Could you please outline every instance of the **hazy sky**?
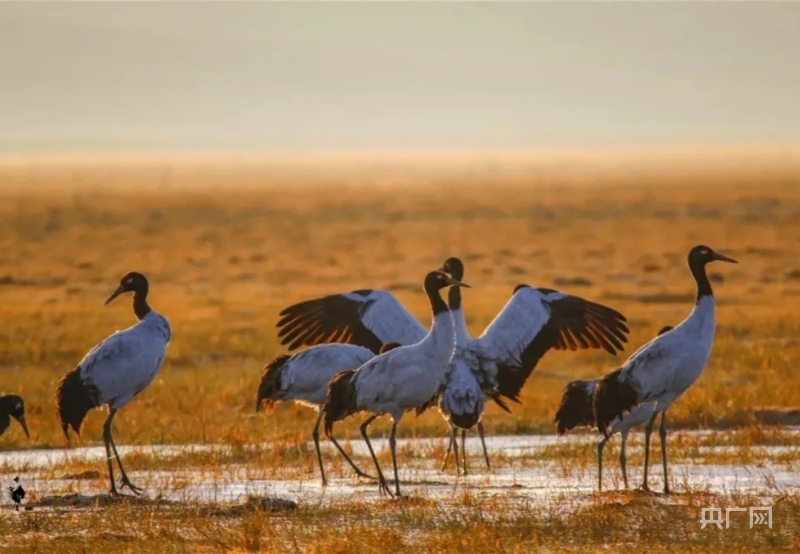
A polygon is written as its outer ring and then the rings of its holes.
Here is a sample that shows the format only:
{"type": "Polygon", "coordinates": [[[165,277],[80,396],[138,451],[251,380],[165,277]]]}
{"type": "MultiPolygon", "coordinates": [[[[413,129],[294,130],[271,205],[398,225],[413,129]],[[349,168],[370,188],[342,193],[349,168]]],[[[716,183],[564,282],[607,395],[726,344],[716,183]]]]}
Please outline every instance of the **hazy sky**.
{"type": "Polygon", "coordinates": [[[1,3],[0,8],[0,151],[193,150],[275,150],[393,148],[501,148],[800,142],[800,3],[417,3],[228,3],[1,3]]]}

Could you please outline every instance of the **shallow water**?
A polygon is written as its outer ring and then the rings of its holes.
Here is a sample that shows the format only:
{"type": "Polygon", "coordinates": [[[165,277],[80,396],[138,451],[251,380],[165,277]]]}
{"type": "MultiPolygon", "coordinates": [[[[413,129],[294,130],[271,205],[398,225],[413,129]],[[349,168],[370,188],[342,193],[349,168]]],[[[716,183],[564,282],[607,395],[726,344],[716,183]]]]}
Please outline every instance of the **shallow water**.
{"type": "MultiPolygon", "coordinates": [[[[438,470],[441,460],[415,461],[416,467],[399,469],[402,493],[443,501],[465,492],[482,496],[504,495],[510,499],[542,505],[554,500],[563,503],[568,496],[578,503],[590,498],[597,489],[597,466],[566,468],[551,460],[536,462],[536,456],[543,448],[562,443],[577,443],[592,449],[598,437],[587,433],[562,437],[552,435],[487,437],[486,441],[490,456],[501,453],[508,458],[527,457],[513,465],[530,464],[526,467],[503,467],[499,461],[493,470],[486,470],[479,441],[475,438],[466,441],[471,475],[456,477],[451,459],[446,473],[438,470]]],[[[218,503],[237,503],[245,501],[248,496],[278,496],[299,502],[316,504],[345,499],[379,499],[377,483],[353,477],[349,467],[343,464],[341,473],[328,470],[328,487],[322,487],[317,473],[307,473],[302,478],[262,479],[251,469],[237,465],[222,466],[209,471],[191,470],[131,472],[130,477],[137,484],[146,488],[146,496],[178,501],[198,501],[218,503]]],[[[89,494],[106,493],[104,447],[0,452],[0,482],[9,484],[16,474],[31,494],[39,498],[68,491],[89,494]],[[53,464],[79,460],[96,462],[101,479],[75,480],[45,478],[41,472],[53,464]]],[[[670,464],[672,487],[680,491],[687,487],[719,494],[742,493],[765,495],[800,487],[800,475],[768,460],[788,449],[788,446],[758,446],[766,461],[757,465],[670,464]]],[[[121,457],[132,451],[167,457],[187,453],[227,449],[225,445],[151,445],[119,447],[121,457]]],[[[617,458],[619,439],[615,439],[604,460],[604,490],[622,489],[622,481],[617,458]]],[[[443,439],[400,439],[397,450],[407,447],[426,448],[443,445],[443,439]]],[[[655,451],[652,459],[650,487],[655,491],[662,487],[660,452],[655,451]]],[[[632,486],[641,483],[641,467],[629,463],[628,472],[632,486]]],[[[368,455],[366,444],[354,440],[351,445],[356,454],[368,455]]],[[[326,443],[323,455],[326,461],[337,455],[332,446],[326,443]]],[[[377,451],[389,447],[386,440],[372,440],[377,451]]],[[[681,431],[673,434],[706,435],[710,431],[681,431]]],[[[362,469],[374,474],[374,466],[361,460],[362,469]]],[[[727,447],[700,448],[708,453],[724,451],[727,447]]],[[[638,443],[629,445],[629,455],[642,447],[638,443]]],[[[389,465],[383,468],[390,479],[392,469],[389,465]]]]}

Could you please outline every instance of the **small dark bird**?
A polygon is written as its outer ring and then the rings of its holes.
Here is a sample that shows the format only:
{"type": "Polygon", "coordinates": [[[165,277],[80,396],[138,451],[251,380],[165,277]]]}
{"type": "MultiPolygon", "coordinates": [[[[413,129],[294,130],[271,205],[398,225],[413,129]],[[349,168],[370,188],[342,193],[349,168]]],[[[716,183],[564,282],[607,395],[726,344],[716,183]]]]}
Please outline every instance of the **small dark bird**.
{"type": "Polygon", "coordinates": [[[12,417],[18,421],[22,427],[27,437],[30,438],[30,436],[25,417],[25,408],[23,399],[19,396],[14,394],[0,396],[0,436],[4,433],[10,425],[10,421],[12,417]]]}
{"type": "Polygon", "coordinates": [[[17,487],[9,487],[9,489],[12,501],[15,503],[15,510],[19,511],[18,510],[20,505],[22,501],[25,497],[26,491],[19,482],[19,477],[17,476],[13,479],[17,487]]]}

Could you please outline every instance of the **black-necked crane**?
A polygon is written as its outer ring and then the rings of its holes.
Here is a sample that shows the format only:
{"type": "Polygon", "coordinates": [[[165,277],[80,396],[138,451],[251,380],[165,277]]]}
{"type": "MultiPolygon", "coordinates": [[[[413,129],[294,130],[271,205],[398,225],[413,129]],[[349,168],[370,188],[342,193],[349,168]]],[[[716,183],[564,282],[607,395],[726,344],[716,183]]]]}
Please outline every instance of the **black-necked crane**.
{"type": "MultiPolygon", "coordinates": [[[[592,405],[593,393],[600,378],[591,381],[576,380],[569,383],[565,388],[560,405],[555,417],[558,434],[562,435],[573,428],[580,426],[596,427],[592,405]]],[[[630,412],[611,422],[609,432],[597,443],[598,469],[598,490],[602,490],[603,450],[608,441],[615,433],[620,433],[622,437],[619,458],[625,488],[629,487],[626,468],[626,442],[631,429],[635,426],[650,420],[655,410],[655,402],[650,402],[636,407],[630,412]]],[[[672,329],[672,326],[665,326],[657,333],[660,335],[672,329]]]]}
{"type": "MultiPolygon", "coordinates": [[[[550,350],[572,350],[600,348],[612,354],[623,349],[628,333],[624,316],[611,308],[554,290],[518,285],[501,311],[479,337],[471,338],[467,329],[459,289],[451,289],[449,296],[456,331],[457,349],[442,390],[438,391],[440,409],[451,425],[450,445],[454,446],[454,436],[457,426],[478,425],[479,435],[483,430],[480,421],[487,396],[507,411],[504,399],[518,402],[521,389],[543,355],[550,350]]],[[[347,342],[367,347],[376,352],[380,345],[390,341],[411,344],[419,341],[426,333],[425,328],[387,291],[366,289],[331,295],[294,304],[282,310],[278,324],[280,341],[289,348],[331,342],[347,342]]],[[[457,258],[449,258],[441,269],[459,280],[463,278],[464,264],[457,258]]],[[[484,442],[484,454],[488,462],[484,442]]]]}
{"type": "Polygon", "coordinates": [[[150,308],[147,301],[149,285],[145,276],[137,272],[129,272],[122,278],[118,287],[104,303],[108,304],[123,293],[133,292],[133,311],[139,322],[126,329],[112,334],[90,350],[74,369],[68,372],[59,383],[56,396],[58,416],[65,436],[69,442],[69,426],[79,436],[85,416],[92,409],[107,405],[109,412],[103,427],[103,440],[105,446],[112,494],[119,494],[114,477],[112,460],[116,458],[121,476],[121,487],[127,487],[136,494],[142,494],[142,490],[131,482],[124,469],[112,435],[112,423],[116,413],[151,383],[161,368],[171,336],[171,329],[167,319],[150,308]]]}
{"type": "Polygon", "coordinates": [[[361,426],[361,432],[366,442],[378,473],[380,491],[391,494],[368,436],[368,427],[379,415],[390,414],[393,421],[389,442],[391,451],[395,481],[395,495],[400,495],[399,479],[396,456],[396,435],[397,427],[405,413],[430,400],[437,391],[455,349],[455,334],[453,320],[448,306],[441,298],[440,290],[449,286],[469,286],[442,272],[435,271],[427,274],[423,285],[433,312],[433,321],[430,331],[417,343],[389,349],[355,370],[342,372],[331,380],[324,408],[326,436],[331,437],[333,423],[358,412],[366,411],[372,414],[361,426]]]}
{"type": "Polygon", "coordinates": [[[715,302],[711,285],[706,272],[706,264],[715,261],[739,263],[733,259],[718,253],[703,244],[691,249],[688,256],[688,266],[696,284],[696,302],[690,314],[679,324],[672,329],[648,342],[631,355],[621,368],[603,377],[595,388],[593,402],[594,415],[598,430],[608,436],[610,423],[636,406],[649,402],[655,402],[655,409],[645,429],[645,460],[643,490],[649,490],[647,480],[648,473],[650,436],[657,416],[661,413],[660,434],[664,477],[664,493],[669,494],[667,463],[665,414],[671,404],[693,384],[705,368],[711,352],[715,330],[715,302]]]}
{"type": "Polygon", "coordinates": [[[25,407],[23,399],[18,395],[14,394],[0,395],[0,436],[10,427],[11,417],[18,421],[27,437],[30,438],[30,436],[25,416],[25,407]]]}
{"type": "MultiPolygon", "coordinates": [[[[258,391],[256,410],[264,405],[270,410],[277,401],[291,400],[315,409],[318,413],[312,433],[321,475],[323,486],[327,484],[319,443],[319,427],[324,413],[321,409],[327,396],[328,384],[333,376],[343,371],[358,368],[376,355],[371,350],[355,345],[338,343],[314,346],[290,356],[284,355],[279,356],[266,366],[258,391]]],[[[364,477],[371,477],[359,468],[346,453],[333,436],[329,436],[331,441],[358,475],[364,477]]]]}

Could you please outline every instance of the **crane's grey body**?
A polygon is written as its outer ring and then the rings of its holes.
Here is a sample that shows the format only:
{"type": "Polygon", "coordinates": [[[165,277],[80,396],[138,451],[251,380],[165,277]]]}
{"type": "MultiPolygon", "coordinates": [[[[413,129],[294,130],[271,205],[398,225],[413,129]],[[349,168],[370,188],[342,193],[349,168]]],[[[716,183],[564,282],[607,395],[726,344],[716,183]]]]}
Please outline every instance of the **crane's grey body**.
{"type": "Polygon", "coordinates": [[[326,399],[328,383],[334,375],[346,370],[357,368],[375,356],[373,352],[366,348],[349,344],[336,343],[314,346],[292,355],[283,365],[280,377],[280,390],[272,397],[276,400],[292,400],[298,403],[320,410],[326,399]]]}
{"type": "Polygon", "coordinates": [[[96,392],[96,403],[97,407],[107,404],[114,410],[119,410],[128,403],[151,383],[161,368],[171,336],[171,330],[167,318],[151,310],[142,320],[127,329],[114,333],[90,350],[78,364],[80,377],[86,386],[96,392]]]}
{"type": "Polygon", "coordinates": [[[637,393],[638,402],[656,402],[658,412],[663,412],[696,381],[707,364],[712,348],[715,330],[715,301],[713,296],[708,295],[700,298],[687,318],[670,331],[660,335],[644,345],[627,359],[624,364],[620,377],[620,381],[630,383],[637,393]]]}
{"type": "Polygon", "coordinates": [[[455,335],[453,321],[449,311],[435,315],[431,329],[423,339],[416,344],[401,346],[373,358],[357,370],[353,379],[357,392],[357,403],[375,414],[391,414],[395,421],[399,422],[405,412],[416,407],[430,399],[440,387],[447,367],[455,349],[455,335]]]}

